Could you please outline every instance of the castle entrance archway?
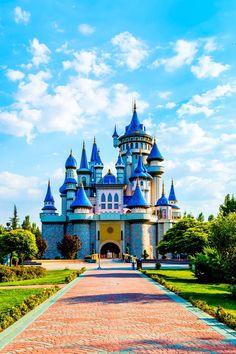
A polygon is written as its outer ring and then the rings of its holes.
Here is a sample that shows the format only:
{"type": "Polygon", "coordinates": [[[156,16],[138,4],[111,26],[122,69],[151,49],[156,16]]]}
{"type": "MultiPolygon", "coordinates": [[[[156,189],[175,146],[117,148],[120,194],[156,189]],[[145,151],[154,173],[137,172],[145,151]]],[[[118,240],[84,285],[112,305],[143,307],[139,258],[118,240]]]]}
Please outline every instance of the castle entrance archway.
{"type": "Polygon", "coordinates": [[[110,258],[114,259],[115,258],[119,258],[120,254],[120,248],[116,243],[110,242],[108,242],[102,245],[100,253],[101,257],[102,258],[110,258]]]}

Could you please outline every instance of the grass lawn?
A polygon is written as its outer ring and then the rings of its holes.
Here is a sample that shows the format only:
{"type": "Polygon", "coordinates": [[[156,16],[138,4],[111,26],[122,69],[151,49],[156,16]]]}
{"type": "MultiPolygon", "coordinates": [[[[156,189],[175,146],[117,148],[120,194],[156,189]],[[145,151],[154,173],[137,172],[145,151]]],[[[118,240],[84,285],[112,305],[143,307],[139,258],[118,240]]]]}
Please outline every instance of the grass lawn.
{"type": "Polygon", "coordinates": [[[69,275],[73,272],[73,270],[69,270],[65,269],[66,270],[53,270],[47,271],[47,273],[45,277],[25,280],[14,281],[10,282],[4,282],[0,283],[0,287],[3,286],[8,286],[25,285],[40,285],[53,284],[51,285],[57,284],[61,284],[65,282],[65,277],[69,275]]]}
{"type": "Polygon", "coordinates": [[[194,299],[198,299],[206,302],[210,305],[215,307],[219,305],[232,315],[236,316],[236,301],[229,297],[228,284],[207,284],[199,283],[190,270],[163,270],[147,270],[147,274],[155,274],[163,276],[166,281],[171,284],[175,286],[181,293],[183,297],[187,299],[191,297],[194,299]]]}
{"type": "Polygon", "coordinates": [[[18,304],[21,304],[24,300],[25,299],[31,295],[38,294],[42,293],[44,289],[20,289],[2,290],[0,288],[0,312],[1,314],[5,312],[7,310],[18,304]]]}

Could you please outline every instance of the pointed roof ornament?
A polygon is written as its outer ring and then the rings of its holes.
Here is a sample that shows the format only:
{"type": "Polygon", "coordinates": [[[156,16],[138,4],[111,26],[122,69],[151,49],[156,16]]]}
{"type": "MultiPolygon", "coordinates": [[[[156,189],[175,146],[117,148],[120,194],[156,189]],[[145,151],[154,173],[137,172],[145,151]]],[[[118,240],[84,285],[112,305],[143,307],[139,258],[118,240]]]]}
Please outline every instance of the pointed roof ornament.
{"type": "Polygon", "coordinates": [[[133,112],[136,112],[137,110],[136,100],[134,98],[133,107],[133,112]]]}
{"type": "Polygon", "coordinates": [[[161,154],[157,146],[156,142],[156,138],[154,138],[154,142],[151,150],[149,156],[148,154],[147,160],[148,162],[155,161],[163,161],[164,159],[161,154]]]}
{"type": "Polygon", "coordinates": [[[96,141],[96,138],[94,137],[93,145],[92,150],[91,157],[90,161],[92,162],[96,162],[98,153],[96,141]]]}
{"type": "Polygon", "coordinates": [[[70,151],[70,154],[66,161],[65,166],[66,169],[73,168],[71,169],[76,169],[77,165],[77,163],[74,157],[73,158],[72,148],[70,151]]]}
{"type": "Polygon", "coordinates": [[[119,167],[125,168],[125,164],[124,163],[121,155],[121,151],[119,151],[118,159],[115,165],[116,168],[119,167]]]}
{"type": "Polygon", "coordinates": [[[114,132],[112,136],[112,138],[118,138],[119,136],[116,129],[116,124],[114,127],[114,132]]]}
{"type": "Polygon", "coordinates": [[[130,199],[127,204],[127,207],[132,209],[133,208],[139,207],[144,208],[149,208],[150,205],[149,205],[144,196],[140,188],[138,179],[137,178],[137,182],[135,190],[131,198],[130,199]]]}
{"type": "Polygon", "coordinates": [[[103,168],[103,164],[100,156],[100,149],[98,149],[97,153],[97,157],[95,163],[95,168],[96,166],[97,165],[102,166],[103,168]]]}
{"type": "Polygon", "coordinates": [[[162,183],[162,196],[166,195],[165,194],[165,191],[164,180],[162,183]]]}
{"type": "Polygon", "coordinates": [[[50,183],[50,180],[48,180],[48,183],[46,195],[44,201],[45,202],[47,202],[54,203],[54,199],[52,195],[50,183]]]}
{"type": "Polygon", "coordinates": [[[79,169],[84,169],[88,170],[89,169],[88,166],[87,157],[86,152],[85,143],[83,140],[83,145],[81,158],[80,167],[79,169]]]}
{"type": "Polygon", "coordinates": [[[175,194],[174,185],[173,177],[171,181],[171,186],[168,200],[170,201],[177,202],[177,199],[175,194]]]}
{"type": "Polygon", "coordinates": [[[162,183],[162,196],[158,199],[156,205],[154,206],[170,206],[168,200],[165,196],[165,192],[164,181],[162,183]]]}

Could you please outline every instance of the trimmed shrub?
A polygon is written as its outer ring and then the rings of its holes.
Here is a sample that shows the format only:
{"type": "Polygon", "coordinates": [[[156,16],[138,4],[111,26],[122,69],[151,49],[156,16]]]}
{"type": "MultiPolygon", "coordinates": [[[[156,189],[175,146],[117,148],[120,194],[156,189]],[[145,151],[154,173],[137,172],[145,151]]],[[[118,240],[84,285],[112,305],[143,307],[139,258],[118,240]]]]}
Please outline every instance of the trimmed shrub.
{"type": "Polygon", "coordinates": [[[158,261],[155,265],[155,269],[158,270],[161,268],[161,263],[159,262],[158,261]]]}
{"type": "Polygon", "coordinates": [[[46,269],[42,267],[38,266],[33,267],[29,266],[17,266],[13,267],[5,266],[0,266],[0,282],[8,282],[13,281],[30,279],[44,277],[46,274],[46,269]]]}
{"type": "Polygon", "coordinates": [[[75,279],[75,278],[80,276],[80,275],[86,271],[86,268],[84,267],[80,268],[82,269],[73,272],[68,276],[65,277],[65,283],[69,283],[75,279]]]}
{"type": "Polygon", "coordinates": [[[5,312],[0,314],[0,332],[2,331],[11,325],[16,321],[18,320],[27,313],[46,300],[52,295],[58,291],[60,287],[56,286],[54,287],[45,289],[41,294],[36,295],[32,295],[27,298],[20,304],[13,307],[5,312]]]}

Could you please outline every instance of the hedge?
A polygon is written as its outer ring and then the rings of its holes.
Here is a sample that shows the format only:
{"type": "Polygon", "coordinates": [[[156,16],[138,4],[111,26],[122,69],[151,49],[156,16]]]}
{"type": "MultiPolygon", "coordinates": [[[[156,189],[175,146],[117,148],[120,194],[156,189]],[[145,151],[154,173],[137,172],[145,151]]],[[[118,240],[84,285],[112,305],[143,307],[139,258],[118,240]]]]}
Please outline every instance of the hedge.
{"type": "Polygon", "coordinates": [[[80,268],[82,269],[73,272],[68,276],[65,277],[65,283],[68,283],[75,279],[75,278],[80,276],[80,275],[86,271],[86,268],[84,267],[80,268]]]}
{"type": "Polygon", "coordinates": [[[0,265],[0,282],[8,282],[13,281],[30,279],[44,277],[46,274],[46,269],[40,266],[34,266],[36,267],[30,266],[12,266],[12,267],[0,265]]]}

